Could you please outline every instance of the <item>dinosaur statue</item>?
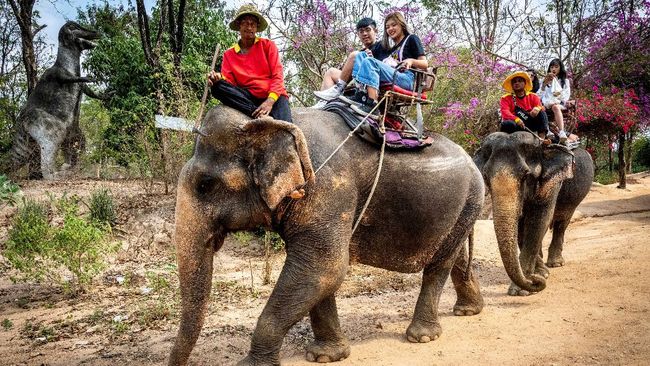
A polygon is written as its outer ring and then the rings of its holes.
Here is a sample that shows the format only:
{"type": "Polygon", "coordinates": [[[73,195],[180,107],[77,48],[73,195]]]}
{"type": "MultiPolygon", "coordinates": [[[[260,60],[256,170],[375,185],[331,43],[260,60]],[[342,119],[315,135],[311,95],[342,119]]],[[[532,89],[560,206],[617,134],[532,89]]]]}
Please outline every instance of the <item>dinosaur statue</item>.
{"type": "Polygon", "coordinates": [[[55,179],[55,161],[58,150],[62,149],[65,163],[70,166],[76,165],[79,154],[85,147],[85,139],[79,127],[79,116],[82,93],[95,98],[101,98],[84,83],[95,82],[90,78],[81,76],[80,58],[82,51],[92,49],[97,45],[91,41],[101,38],[99,33],[85,28],[72,21],[68,21],[61,28],[58,35],[59,46],[56,60],[53,66],[44,72],[20,113],[17,122],[17,131],[13,141],[11,157],[12,161],[12,171],[16,171],[29,163],[29,176],[33,179],[55,179]]]}

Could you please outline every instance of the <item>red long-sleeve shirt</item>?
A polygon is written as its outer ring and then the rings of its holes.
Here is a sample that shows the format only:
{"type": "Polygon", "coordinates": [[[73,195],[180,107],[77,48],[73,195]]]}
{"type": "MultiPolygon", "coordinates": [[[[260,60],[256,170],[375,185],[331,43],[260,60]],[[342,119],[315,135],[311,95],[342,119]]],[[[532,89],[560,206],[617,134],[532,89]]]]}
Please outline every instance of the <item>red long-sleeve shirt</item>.
{"type": "MultiPolygon", "coordinates": [[[[515,105],[513,99],[513,94],[506,94],[501,97],[500,106],[501,116],[503,120],[507,120],[516,121],[519,119],[514,113],[515,109],[515,105]]],[[[543,108],[541,101],[537,94],[529,92],[526,92],[526,95],[522,98],[517,97],[517,105],[521,108],[528,112],[530,112],[534,108],[544,109],[543,108]]]]}
{"type": "Polygon", "coordinates": [[[274,42],[268,39],[258,37],[253,45],[246,54],[242,54],[239,45],[237,44],[229,49],[224,53],[221,71],[222,77],[232,84],[248,90],[254,96],[261,99],[269,97],[277,100],[277,97],[283,95],[288,97],[284,84],[283,77],[283,68],[280,62],[278,50],[274,42]]]}

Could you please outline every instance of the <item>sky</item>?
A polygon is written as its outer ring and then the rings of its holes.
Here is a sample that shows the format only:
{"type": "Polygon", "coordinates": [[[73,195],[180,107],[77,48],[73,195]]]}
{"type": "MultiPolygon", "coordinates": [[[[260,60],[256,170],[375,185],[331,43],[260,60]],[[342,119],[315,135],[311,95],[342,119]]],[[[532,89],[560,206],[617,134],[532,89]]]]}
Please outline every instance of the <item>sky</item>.
{"type": "MultiPolygon", "coordinates": [[[[84,8],[89,4],[103,4],[103,1],[97,0],[86,1],[74,0],[54,1],[56,0],[37,0],[33,9],[39,12],[40,16],[40,23],[48,26],[41,31],[45,36],[46,40],[51,47],[56,48],[59,29],[64,25],[66,21],[76,19],[77,13],[77,8],[84,8]]],[[[128,6],[129,0],[108,0],[112,4],[128,6]]],[[[145,4],[149,13],[151,12],[151,7],[155,4],[156,0],[145,0],[145,4]]],[[[134,4],[136,2],[130,1],[134,4]]]]}

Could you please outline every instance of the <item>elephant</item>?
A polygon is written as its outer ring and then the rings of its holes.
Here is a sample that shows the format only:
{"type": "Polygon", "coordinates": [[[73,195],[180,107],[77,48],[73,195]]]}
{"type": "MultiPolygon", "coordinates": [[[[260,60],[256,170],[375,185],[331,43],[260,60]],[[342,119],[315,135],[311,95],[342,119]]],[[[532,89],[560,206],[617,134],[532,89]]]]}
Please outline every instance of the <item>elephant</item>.
{"type": "Polygon", "coordinates": [[[486,137],[474,157],[474,161],[482,174],[487,188],[492,197],[494,226],[500,253],[505,269],[512,283],[508,291],[510,295],[524,296],[544,290],[549,274],[549,268],[564,265],[562,253],[565,232],[576,208],[589,192],[594,175],[594,166],[591,157],[584,149],[578,148],[571,151],[561,145],[546,145],[535,135],[526,131],[511,133],[495,132],[486,137]],[[553,230],[553,236],[548,252],[547,264],[543,263],[542,240],[549,227],[553,230]]]}
{"type": "Polygon", "coordinates": [[[181,298],[181,316],[179,328],[169,359],[169,365],[185,365],[202,328],[210,292],[214,252],[220,249],[227,233],[264,227],[277,231],[285,242],[286,259],[273,290],[257,322],[249,352],[239,365],[280,365],[279,352],[285,335],[294,324],[309,314],[315,340],[306,347],[308,361],[331,362],[349,357],[350,345],[340,328],[334,294],[342,283],[350,264],[359,263],[404,273],[422,272],[422,283],[412,320],[406,331],[409,342],[425,343],[438,338],[441,332],[437,309],[442,289],[450,273],[457,295],[454,311],[455,315],[475,315],[483,309],[483,300],[465,243],[482,208],[485,188],[479,171],[462,148],[441,135],[434,135],[434,145],[417,152],[385,151],[380,176],[366,210],[361,213],[373,187],[379,163],[380,149],[360,139],[352,138],[343,143],[351,131],[335,113],[298,107],[292,111],[294,124],[267,118],[251,120],[241,113],[224,106],[215,106],[205,117],[196,139],[194,153],[179,175],[175,216],[175,238],[181,298]],[[323,165],[337,147],[341,148],[323,165]],[[315,171],[312,164],[323,167],[315,171]],[[361,214],[359,225],[352,231],[361,214]]]}

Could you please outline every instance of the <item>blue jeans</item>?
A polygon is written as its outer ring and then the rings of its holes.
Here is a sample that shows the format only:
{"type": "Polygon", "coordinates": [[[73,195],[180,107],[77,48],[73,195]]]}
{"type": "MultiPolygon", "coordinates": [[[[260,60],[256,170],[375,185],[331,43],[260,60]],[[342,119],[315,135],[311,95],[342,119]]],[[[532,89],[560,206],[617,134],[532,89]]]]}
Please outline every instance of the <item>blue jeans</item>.
{"type": "Polygon", "coordinates": [[[352,76],[359,83],[378,89],[380,82],[392,82],[394,74],[396,73],[395,84],[401,88],[408,90],[413,90],[414,77],[414,73],[410,71],[400,72],[379,60],[367,56],[366,52],[358,52],[355,59],[353,69],[352,76]]]}

